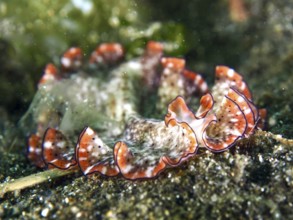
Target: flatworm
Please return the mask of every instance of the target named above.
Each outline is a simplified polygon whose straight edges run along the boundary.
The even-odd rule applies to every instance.
[[[145,51],[141,58],[122,63],[124,56],[124,49],[119,43],[104,43],[98,46],[91,55],[87,66],[83,64],[83,54],[81,49],[76,47],[70,49],[64,53],[61,59],[61,71],[53,64],[47,65],[38,86],[38,91],[28,111],[21,120],[20,125],[28,135],[28,158],[37,166],[43,168],[74,169],[79,168],[85,176],[96,173],[107,176],[115,176],[119,175],[131,180],[153,178],[157,176],[167,168],[175,167],[195,156],[199,148],[205,148],[213,152],[219,152],[224,151],[235,145],[237,141],[252,134],[256,130],[264,127],[266,113],[265,109],[258,109],[253,102],[252,95],[241,75],[229,67],[221,66],[216,67],[215,85],[209,90],[207,84],[199,73],[185,69],[185,59],[163,56],[163,44],[151,41],[147,45]],[[159,115],[166,114],[158,119],[150,119],[143,116],[151,104]],[[196,95],[202,95],[196,112],[187,107],[192,103]]]

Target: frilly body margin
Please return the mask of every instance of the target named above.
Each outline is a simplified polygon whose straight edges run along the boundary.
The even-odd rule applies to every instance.
[[[179,166],[183,162],[196,155],[198,148],[204,147],[213,152],[222,152],[235,145],[238,140],[251,134],[258,127],[263,127],[266,110],[258,110],[252,101],[252,96],[250,91],[240,75],[230,68],[223,66],[216,66],[216,83],[209,93],[207,85],[200,75],[185,69],[185,60],[177,58],[162,58],[163,52],[163,45],[157,42],[150,42],[143,57],[141,62],[144,81],[149,89],[154,89],[157,85],[160,99],[158,109],[168,105],[168,112],[165,117],[164,121],[155,121],[136,117],[128,126],[120,139],[112,147],[105,144],[95,131],[89,127],[85,127],[78,139],[77,144],[70,140],[58,129],[58,125],[54,128],[47,128],[46,131],[39,130],[29,138],[28,155],[29,159],[39,167],[47,166],[48,168],[69,169],[79,167],[86,176],[97,172],[106,176],[114,176],[121,175],[125,178],[131,180],[155,178],[167,168]],[[48,64],[42,78],[39,83],[39,87],[53,83],[78,70],[82,63],[82,53],[80,48],[72,48],[63,54],[61,61],[63,72],[59,72],[53,64]],[[124,50],[120,44],[101,44],[91,55],[90,64],[106,66],[114,65],[122,60]],[[203,95],[200,101],[199,109],[195,113],[185,104],[185,99],[190,99],[196,92]],[[158,78],[157,69],[161,61],[163,68],[163,74]],[[182,95],[175,98],[168,91],[176,91],[177,95]],[[65,150],[70,147],[73,151]],[[43,158],[43,164],[39,158]],[[160,77],[160,83],[157,82]]]

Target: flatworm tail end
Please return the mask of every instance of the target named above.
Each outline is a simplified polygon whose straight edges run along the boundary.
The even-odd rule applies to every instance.
[[[72,143],[70,143],[64,134],[60,131],[52,128],[48,128],[45,133],[44,136],[42,146],[42,152],[44,161],[48,167],[48,168],[52,168],[55,167],[61,169],[68,169],[76,165],[76,161],[74,157],[74,151],[72,151],[73,148]]]

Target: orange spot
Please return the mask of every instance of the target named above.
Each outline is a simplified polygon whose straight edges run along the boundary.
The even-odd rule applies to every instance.
[[[81,48],[75,47],[73,47],[69,49],[63,54],[63,57],[68,58],[71,60],[80,59],[82,56],[82,52]]]
[[[123,48],[121,44],[117,43],[105,43],[101,44],[97,49],[97,52],[101,54],[108,53],[123,54]]]
[[[65,72],[67,72],[74,71],[81,67],[82,63],[82,56],[83,56],[81,48],[75,47],[73,47],[69,49],[63,54],[61,61],[62,66],[62,70]]]
[[[226,79],[238,81],[242,81],[242,76],[236,72],[232,69],[226,66],[216,66],[216,77],[220,78],[221,79]],[[229,71],[232,72],[233,70],[233,76],[231,76],[229,75]]]
[[[162,53],[163,51],[163,44],[159,42],[151,41],[150,40],[147,44],[147,51],[151,53]]]
[[[184,69],[184,71],[182,73],[183,76],[188,79],[192,81],[194,81],[196,77],[198,74],[193,72],[189,70]]]
[[[115,43],[104,43],[100,45],[99,45],[92,54],[90,58],[90,63],[94,63],[111,64],[117,62],[123,58],[124,54],[124,50],[121,44]]]
[[[164,57],[161,59],[161,63],[164,68],[168,68],[180,71],[181,70],[183,70],[185,66],[185,60],[180,58],[175,58],[171,57],[165,58],[167,57]]]

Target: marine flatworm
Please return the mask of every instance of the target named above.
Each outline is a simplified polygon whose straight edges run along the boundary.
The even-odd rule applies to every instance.
[[[118,43],[105,43],[98,46],[91,55],[88,63],[84,64],[83,51],[79,48],[71,48],[62,55],[60,71],[53,63],[47,65],[38,86],[38,91],[29,109],[20,122],[21,126],[28,136],[28,158],[37,166],[43,168],[74,169],[78,168],[86,175],[97,173],[108,176],[115,176],[120,175],[127,179],[135,180],[156,177],[167,168],[175,167],[195,156],[199,148],[206,148],[214,153],[224,151],[234,145],[239,140],[252,134],[256,128],[262,128],[265,110],[258,110],[252,100],[251,93],[241,76],[231,68],[224,66],[216,66],[215,85],[209,90],[207,84],[200,74],[186,69],[184,59],[163,56],[163,44],[156,42],[148,42],[144,53],[140,58],[124,62],[124,48]],[[196,104],[195,95],[201,95],[198,109],[194,112],[189,106]],[[147,118],[150,110],[156,113],[159,119],[151,119]]]

